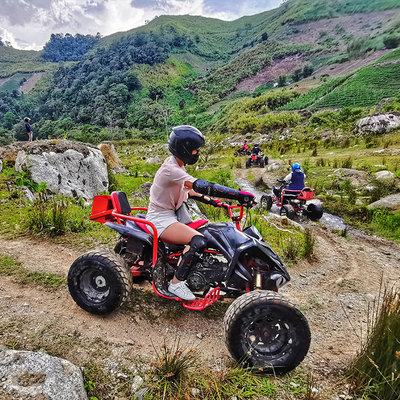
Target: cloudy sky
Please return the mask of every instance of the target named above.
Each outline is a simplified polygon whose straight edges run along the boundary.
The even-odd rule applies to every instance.
[[[278,7],[282,0],[141,0],[0,0],[0,38],[4,41],[9,41],[14,48],[40,50],[49,39],[51,33],[92,34],[99,32],[104,36],[120,31],[125,31],[144,24],[146,20],[151,20],[155,15],[170,14],[184,14],[199,15],[227,20],[232,20],[245,15],[250,15]]]

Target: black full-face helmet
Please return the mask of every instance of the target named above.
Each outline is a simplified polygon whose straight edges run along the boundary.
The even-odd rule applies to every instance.
[[[194,164],[198,161],[199,157],[199,153],[193,155],[192,151],[204,146],[205,146],[205,138],[203,134],[196,128],[192,126],[186,125],[182,125],[173,128],[169,138],[169,150],[174,156],[178,158],[186,164],[190,165]]]

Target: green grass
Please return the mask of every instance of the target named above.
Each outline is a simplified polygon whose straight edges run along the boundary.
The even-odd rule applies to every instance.
[[[27,80],[32,75],[28,73],[16,73],[8,80],[0,86],[0,94],[7,94],[11,93],[15,90],[19,89],[22,83],[23,79]]]
[[[386,289],[382,296],[372,305],[368,319],[368,326],[367,337],[362,345],[362,349],[349,367],[348,373],[353,382],[356,394],[363,396],[362,398],[369,399],[375,399],[396,400],[400,398],[400,343],[399,339],[400,327],[400,305],[399,288],[394,288],[390,289]]]
[[[23,284],[35,284],[43,287],[48,289],[51,288],[56,288],[67,284],[67,281],[65,277],[57,274],[50,273],[46,273],[30,271],[23,267],[21,264],[10,257],[0,253],[0,275],[7,276],[11,276],[16,283]]]

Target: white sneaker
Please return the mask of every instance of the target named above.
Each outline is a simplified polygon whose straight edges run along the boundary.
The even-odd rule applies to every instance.
[[[196,297],[194,295],[188,287],[184,281],[181,281],[175,284],[170,283],[168,289],[169,292],[184,300],[195,300]]]

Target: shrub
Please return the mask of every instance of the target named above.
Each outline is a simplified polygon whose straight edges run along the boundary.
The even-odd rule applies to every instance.
[[[386,48],[389,49],[393,49],[398,47],[400,43],[400,36],[396,35],[391,35],[384,37],[383,42]]]
[[[346,158],[346,159],[342,161],[342,168],[346,168],[351,169],[352,167],[352,162],[353,162],[351,157],[350,157]]]

